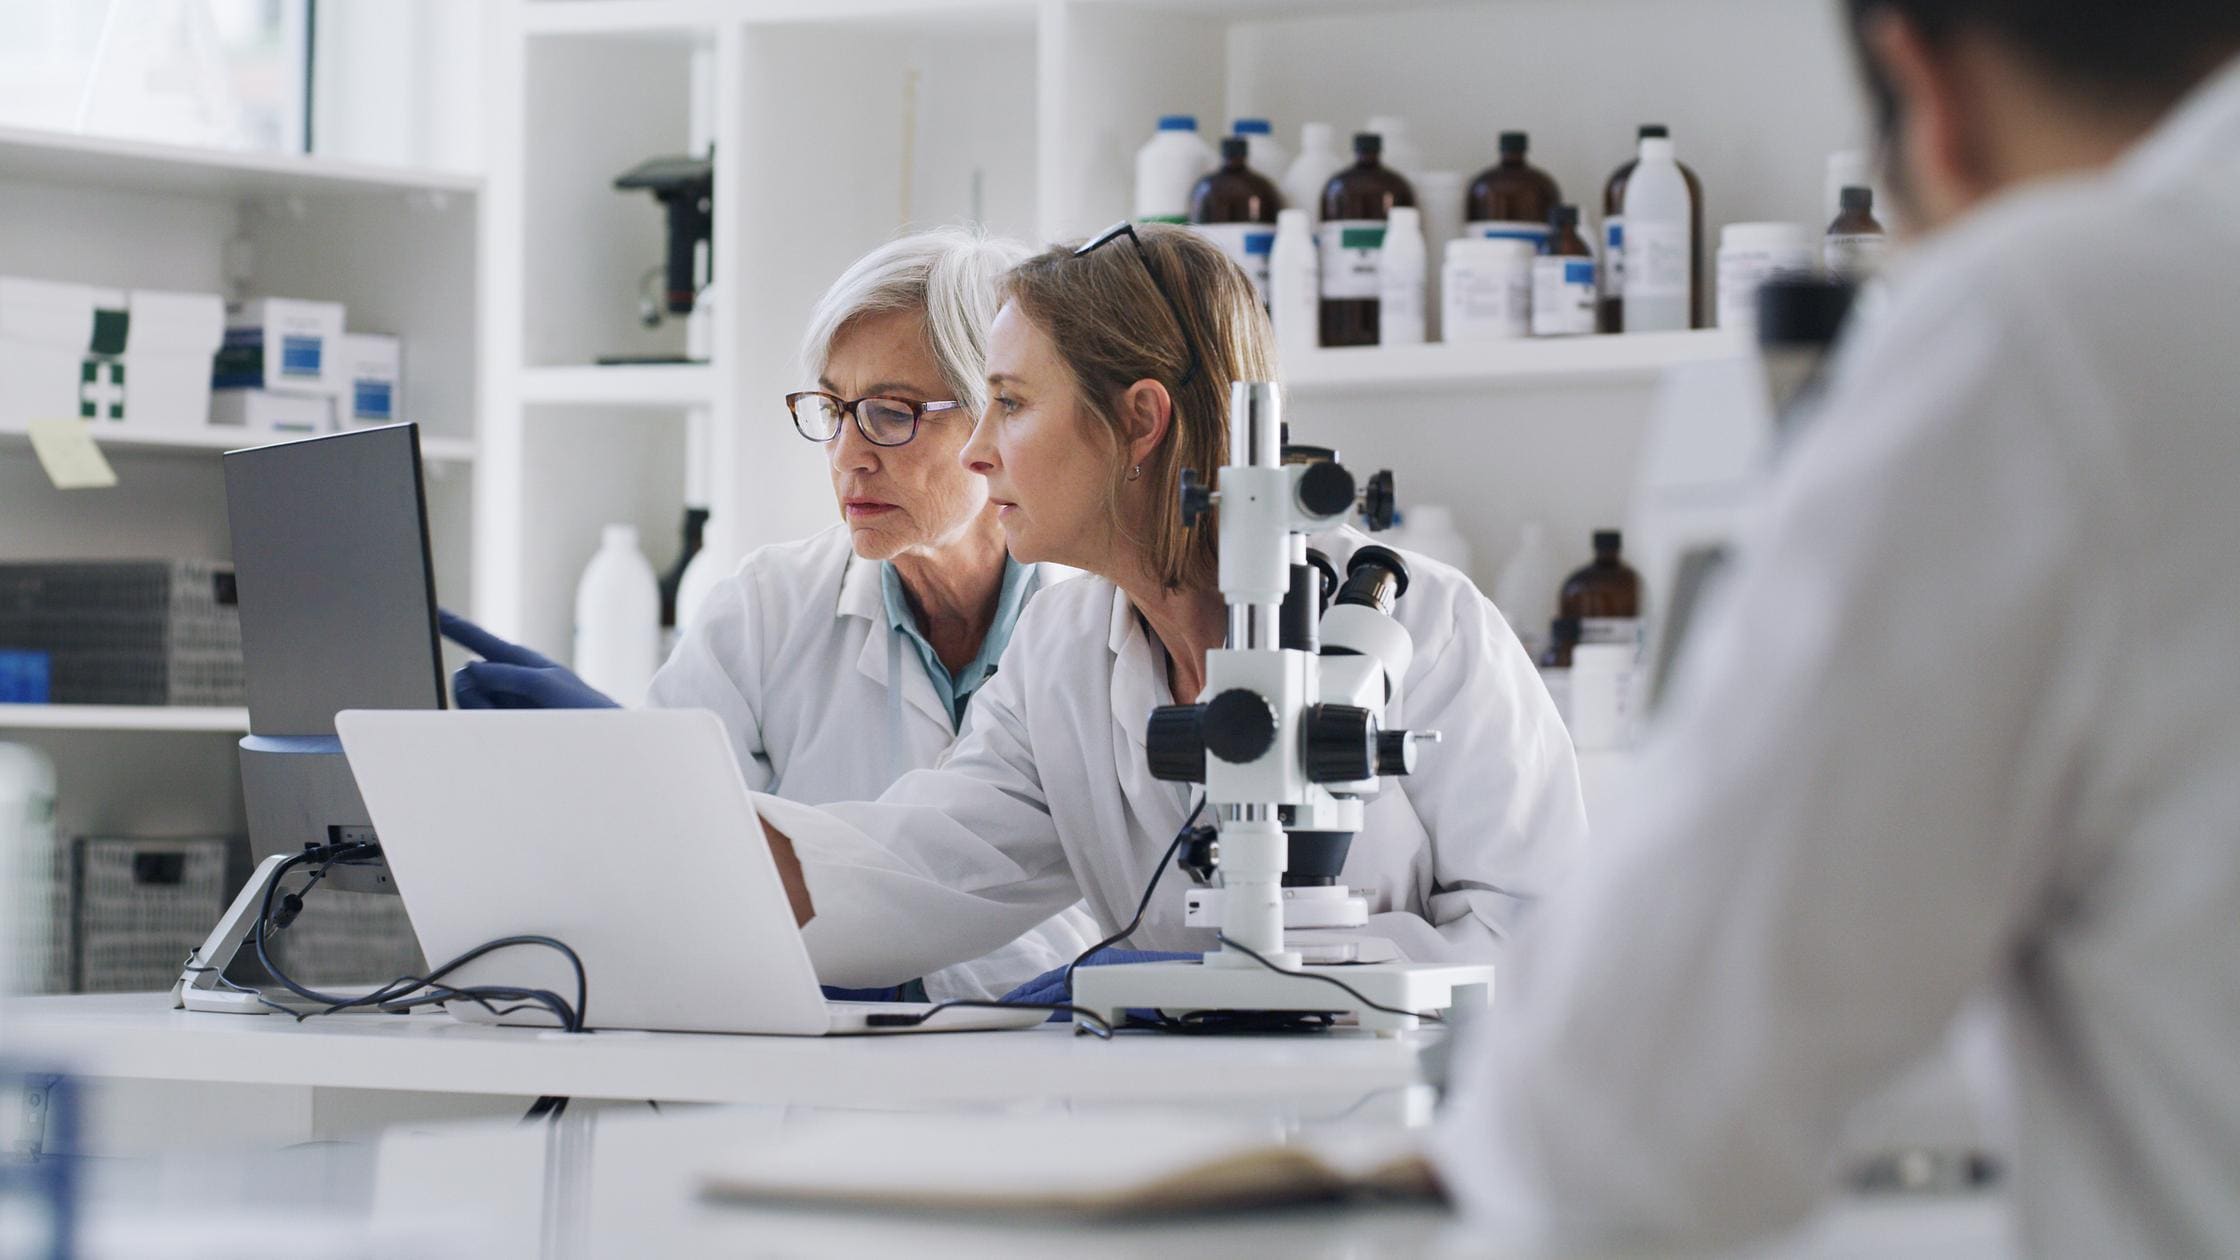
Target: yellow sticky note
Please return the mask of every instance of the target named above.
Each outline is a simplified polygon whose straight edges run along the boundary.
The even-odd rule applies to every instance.
[[[28,436],[41,465],[55,487],[62,490],[115,487],[118,478],[97,445],[90,426],[78,418],[31,420],[28,427]]]

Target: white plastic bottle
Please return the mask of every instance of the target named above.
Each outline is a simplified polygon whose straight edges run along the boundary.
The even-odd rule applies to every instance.
[[[1426,248],[1418,209],[1411,207],[1394,207],[1390,212],[1378,262],[1380,345],[1420,345],[1426,340]]]
[[[1641,140],[1639,162],[1626,184],[1624,199],[1624,332],[1684,330],[1690,327],[1692,304],[1692,203],[1669,137],[1650,136]]]
[[[1312,349],[1319,343],[1319,251],[1310,214],[1303,209],[1288,208],[1279,212],[1275,239],[1270,256],[1270,296],[1273,325],[1279,348],[1287,353]]]
[[[1363,130],[1378,134],[1383,138],[1382,161],[1389,168],[1402,175],[1415,187],[1425,166],[1423,154],[1413,143],[1405,119],[1399,116],[1379,115],[1370,118]]]
[[[1522,524],[1517,545],[1501,566],[1492,594],[1494,603],[1535,661],[1546,646],[1547,630],[1556,609],[1557,576],[1547,543],[1545,525],[1536,519]]]
[[[1241,117],[1234,120],[1232,133],[1247,140],[1248,149],[1247,165],[1254,171],[1273,181],[1279,179],[1288,168],[1292,158],[1281,143],[1274,137],[1270,120],[1263,118]]]
[[[574,670],[584,681],[626,707],[642,705],[659,660],[659,590],[654,571],[640,550],[636,526],[611,523],[603,528],[600,548],[585,569],[576,592]]]
[[[1303,125],[1301,133],[1301,152],[1285,169],[1279,184],[1287,207],[1302,211],[1308,216],[1311,226],[1320,222],[1323,190],[1331,178],[1351,163],[1340,150],[1334,126],[1327,123],[1311,122]]]
[[[1198,134],[1196,116],[1179,114],[1160,117],[1156,133],[1137,153],[1133,218],[1138,222],[1187,223],[1191,192],[1198,180],[1217,166],[1214,152]]]

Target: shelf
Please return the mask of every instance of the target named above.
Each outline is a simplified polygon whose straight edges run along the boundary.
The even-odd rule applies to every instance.
[[[1717,330],[1522,340],[1508,342],[1309,350],[1286,358],[1284,377],[1290,394],[1301,398],[1383,392],[1456,392],[1572,385],[1625,385],[1649,380],[1670,366],[1728,358],[1744,352],[1744,343],[1733,334]]]
[[[404,194],[473,195],[480,189],[480,177],[455,173],[374,166],[299,155],[208,149],[0,126],[0,178],[166,194],[250,196]]]
[[[526,368],[520,375],[520,396],[524,403],[624,406],[672,406],[711,405],[714,395],[714,370],[707,364],[633,364],[625,365],[580,365]]]
[[[312,436],[264,431],[253,432],[235,427],[172,430],[152,429],[134,430],[122,425],[106,429],[96,428],[93,436],[104,449],[128,451],[230,451]],[[470,439],[423,435],[421,440],[423,459],[430,463],[470,463],[476,456],[475,443]],[[0,429],[0,442],[27,443],[27,436],[18,430]]]
[[[236,707],[0,704],[0,731],[17,730],[156,731],[223,733],[246,733],[249,728],[247,709]]]

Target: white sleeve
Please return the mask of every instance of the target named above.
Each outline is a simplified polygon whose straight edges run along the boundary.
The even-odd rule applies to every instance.
[[[1801,436],[1689,647],[1625,808],[1597,833],[1592,870],[1564,886],[1505,981],[1495,1014],[1461,1056],[1462,1094],[1434,1138],[1446,1182],[1485,1223],[1516,1243],[1578,1247],[1716,1243],[1800,1217],[1822,1192],[1844,1112],[1939,1038],[1964,998],[2013,960],[2048,881],[2066,752],[2082,745],[2114,636],[2089,562],[2109,529],[2089,400],[2030,328],[2028,306],[1972,292],[1964,309],[1893,309],[1886,344],[1865,346],[1816,424]]]
[[[1007,944],[1080,899],[1081,893],[1056,832],[1027,735],[1020,688],[1013,671],[999,671],[974,697],[968,729],[937,767],[907,773],[874,802],[811,807],[759,794],[753,799],[764,819],[794,842],[816,912],[803,932],[820,978],[828,984],[862,988],[897,983],[986,954]]]
[[[701,708],[714,712],[722,721],[731,740],[735,757],[748,787],[760,792],[773,782],[774,769],[764,741],[759,710],[762,694],[762,652],[757,610],[746,601],[751,578],[744,572],[714,586],[699,617],[688,627],[671,656],[650,682],[647,705],[659,708]]]
[[[1423,912],[1395,911],[1372,916],[1368,931],[1388,937],[1410,960],[1476,962],[1494,959],[1557,872],[1579,852],[1588,832],[1576,760],[1567,731],[1532,663],[1504,619],[1474,587],[1458,591],[1451,635],[1408,674],[1404,696],[1406,728],[1441,732],[1441,742],[1421,749],[1418,773],[1400,781],[1430,840],[1432,878]]]

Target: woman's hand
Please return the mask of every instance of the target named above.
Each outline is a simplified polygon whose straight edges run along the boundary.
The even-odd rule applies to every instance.
[[[815,913],[802,868],[790,839],[765,821],[762,826],[770,851],[778,869],[781,881],[796,919],[797,926],[806,926],[813,918]]]

